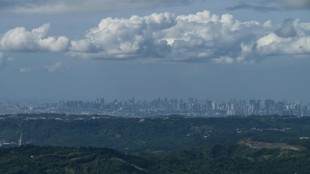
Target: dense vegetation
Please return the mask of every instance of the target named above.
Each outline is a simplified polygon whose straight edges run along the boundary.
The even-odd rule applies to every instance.
[[[139,174],[176,174],[225,173],[229,174],[240,173],[263,173],[267,174],[294,173],[302,174],[310,172],[310,117],[297,117],[291,116],[281,117],[277,116],[208,118],[192,118],[181,116],[177,116],[150,118],[136,118],[92,117],[41,114],[37,115],[21,115],[0,117],[0,143],[11,142],[16,142],[22,132],[23,136],[23,147],[0,148],[0,173],[63,173],[74,174],[85,173],[124,174],[128,173]],[[35,145],[25,145],[29,143]]]
[[[278,116],[254,117],[236,117],[214,118],[191,118],[180,116],[138,119],[138,118],[113,118],[108,117],[99,119],[86,119],[82,120],[72,119],[64,119],[60,120],[54,119],[40,119],[36,120],[28,119],[19,119],[18,115],[13,119],[6,119],[0,120],[0,140],[11,141],[17,141],[21,132],[23,133],[23,142],[43,146],[91,147],[110,148],[123,152],[128,153],[163,150],[167,151],[190,147],[198,147],[215,144],[224,144],[237,142],[241,139],[247,138],[255,141],[278,142],[293,142],[298,141],[300,137],[310,137],[310,117],[295,117],[291,116],[283,117]],[[42,114],[35,117],[46,117],[46,115]]]
[[[304,142],[297,145],[303,150],[287,150],[279,148],[273,149],[262,148],[260,149],[251,148],[243,144],[219,145],[214,145],[198,148],[190,148],[169,152],[155,152],[141,153],[135,156],[131,155],[125,155],[108,149],[92,148],[79,148],[47,147],[25,146],[18,148],[0,149],[0,173],[5,173],[9,174],[18,173],[61,173],[74,174],[85,173],[124,174],[128,173],[137,174],[189,174],[199,174],[226,173],[232,174],[237,173],[260,174],[260,173],[271,174],[292,173],[305,174],[310,171],[310,142]]]
[[[65,173],[69,174],[80,173],[97,173],[108,174],[147,173],[137,165],[140,164],[145,166],[145,162],[140,158],[132,156],[127,156],[109,149],[80,148],[49,147],[45,147],[25,146],[25,147],[9,149],[0,149],[0,173],[12,174],[15,173],[29,173],[33,174],[50,173],[52,174],[57,173]]]

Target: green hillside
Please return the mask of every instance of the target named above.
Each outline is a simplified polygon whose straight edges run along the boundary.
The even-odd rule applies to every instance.
[[[292,142],[299,141],[301,137],[310,137],[310,117],[281,117],[277,116],[259,117],[237,117],[215,118],[191,118],[180,116],[176,116],[140,119],[136,118],[111,118],[89,119],[79,120],[82,116],[71,116],[79,119],[69,119],[65,116],[61,117],[58,115],[50,119],[41,119],[41,117],[47,118],[48,114],[43,114],[39,115],[30,115],[23,119],[18,115],[14,118],[0,120],[0,141],[17,142],[21,132],[23,135],[23,144],[30,143],[35,145],[46,146],[89,147],[111,148],[122,152],[131,153],[162,150],[169,151],[189,147],[197,147],[215,144],[224,144],[237,142],[242,139],[250,139],[255,141],[278,142]],[[37,118],[37,120],[27,118]]]
[[[137,157],[124,155],[109,149],[81,148],[50,147],[25,146],[25,147],[9,149],[0,149],[0,173],[13,174],[13,173],[18,174],[36,174],[48,173],[52,174],[59,173],[75,174],[90,173],[115,174],[127,174],[131,173],[140,174],[147,173],[144,168],[146,162],[142,159]]]
[[[299,148],[296,150],[290,150],[282,148],[254,148],[242,143],[227,145],[214,145],[197,148],[190,148],[169,152],[160,151],[156,152],[141,153],[137,156],[129,155],[125,155],[112,150],[99,148],[75,148],[25,146],[20,148],[0,149],[0,173],[5,173],[9,174],[18,173],[65,173],[69,174],[90,173],[94,173],[115,174],[120,173],[124,174],[128,173],[137,174],[143,173],[148,174],[212,174],[225,173],[234,174],[236,173],[259,174],[263,173],[268,174],[283,174],[290,173],[307,174],[310,170],[310,143],[304,142],[297,145],[291,145]]]
[[[269,148],[263,148],[259,149],[251,148],[243,144],[235,144],[231,145],[215,145],[198,148],[185,149],[167,153],[168,152],[159,152],[145,157],[149,159],[154,163],[152,170],[156,171],[156,173],[167,174],[171,174],[175,173],[182,174],[240,174],[246,173],[249,174],[285,174],[290,173],[307,174],[310,170],[310,158],[309,143],[308,148],[300,151],[288,150],[277,148],[267,149]]]

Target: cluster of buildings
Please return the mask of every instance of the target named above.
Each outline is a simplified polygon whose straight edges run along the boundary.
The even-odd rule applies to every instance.
[[[65,101],[42,103],[29,103],[25,102],[21,103],[13,102],[9,102],[4,100],[0,101],[0,114],[33,113],[54,113],[77,114],[82,114],[87,115],[94,114],[98,114],[114,116],[142,117],[177,114],[192,116],[227,116],[240,115],[244,116],[249,115],[285,115],[306,116],[310,116],[310,106],[299,102],[277,101],[269,99],[264,101],[258,100],[235,100],[235,99],[225,102],[217,102],[209,100],[201,100],[194,98],[182,99],[184,98],[174,99],[160,98],[149,101],[145,100],[141,101],[137,101],[133,98],[126,100],[115,100],[111,102],[106,102],[103,97],[92,101]]]
[[[12,147],[21,146],[23,144],[22,140],[23,142],[23,138],[22,133],[20,133],[20,137],[19,137],[18,141],[13,141],[15,140],[8,141],[4,139],[0,139],[0,147]],[[29,144],[34,141],[30,141],[32,142],[27,142],[27,144]]]

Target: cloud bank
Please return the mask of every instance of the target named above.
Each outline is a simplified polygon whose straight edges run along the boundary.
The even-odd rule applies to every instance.
[[[298,20],[287,19],[283,24],[281,28],[276,31],[262,37],[255,43],[257,44],[256,48],[259,53],[263,55],[291,55],[295,56],[302,55],[306,55],[310,58],[310,23],[302,23]]]
[[[270,29],[270,25],[262,25],[255,21],[245,22],[240,22],[234,19],[232,15],[226,14],[219,16],[212,14],[208,11],[204,11],[195,14],[175,16],[168,13],[154,14],[142,17],[134,16],[128,19],[108,18],[102,20],[97,27],[91,29],[82,40],[72,40],[68,55],[85,58],[108,59],[152,58],[160,58],[170,61],[189,61],[222,62],[231,63],[237,61],[243,61],[253,59],[252,57],[245,57],[248,51],[247,44],[252,44],[252,40],[258,39],[260,35],[267,34]]]
[[[0,0],[0,6],[2,3],[4,8],[8,11],[13,12],[20,14],[49,14],[72,13],[89,13],[104,12],[116,10],[132,9],[149,8],[163,7],[170,6],[183,5],[191,3],[194,0],[168,0],[170,1],[162,0],[155,0],[157,1],[149,0],[98,0],[47,0],[43,1],[33,0],[26,1],[14,0]]]
[[[64,36],[56,37],[50,37],[52,36],[47,37],[47,34],[50,27],[50,24],[45,24],[41,26],[41,27],[33,29],[32,31],[27,31],[24,27],[20,27],[9,30],[8,32],[3,35],[0,41],[0,46],[1,50],[6,51],[50,51],[54,52],[65,51],[68,47],[69,42],[68,38]]]
[[[73,56],[88,58],[111,59],[137,58],[146,57],[163,57],[170,51],[170,47],[165,40],[161,40],[155,35],[161,32],[172,27],[176,24],[176,19],[170,13],[162,13],[160,14],[153,14],[145,17],[133,16],[129,19],[107,18],[102,20],[97,27],[93,28],[86,34],[85,39],[72,41],[69,54]]]
[[[310,57],[310,23],[304,23],[296,19],[288,19],[283,22],[282,26],[278,28],[274,28],[270,20],[260,24],[258,21],[252,21],[240,22],[229,14],[218,15],[212,14],[208,11],[205,11],[194,14],[176,16],[169,13],[156,13],[146,16],[133,16],[129,18],[104,18],[96,27],[89,29],[85,36],[80,39],[74,39],[70,41],[66,36],[47,36],[50,25],[45,24],[28,32],[25,28],[21,27],[10,30],[3,35],[0,40],[0,51],[36,51],[63,52],[68,56],[87,59],[114,60],[129,60],[133,59],[146,60],[155,60],[163,62],[196,62],[229,63],[258,62],[268,57],[282,55],[297,57]],[[60,67],[61,63],[54,66],[56,67],[51,67],[51,71]]]
[[[153,14],[149,16],[133,16],[127,19],[111,18],[103,19],[96,27],[89,30],[83,39],[71,41],[71,46],[68,53],[70,56],[77,57],[99,59],[121,59],[144,58],[160,58],[165,61],[186,61],[209,62],[223,63],[246,62],[256,62],[267,56],[288,54],[286,55],[308,55],[310,52],[309,45],[309,23],[302,23],[298,20],[286,20],[280,28],[274,31],[271,22],[267,21],[262,24],[255,21],[241,22],[235,19],[232,15],[226,14],[220,16],[212,14],[208,11],[203,11],[195,14],[175,16],[168,13]]]

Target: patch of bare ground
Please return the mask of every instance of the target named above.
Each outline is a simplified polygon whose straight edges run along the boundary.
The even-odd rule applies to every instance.
[[[257,149],[265,148],[270,149],[281,148],[279,149],[290,150],[299,151],[304,150],[304,148],[299,146],[297,146],[289,145],[285,143],[275,143],[259,142],[253,141],[248,139],[244,139],[239,141],[240,144],[243,144],[252,148]]]

